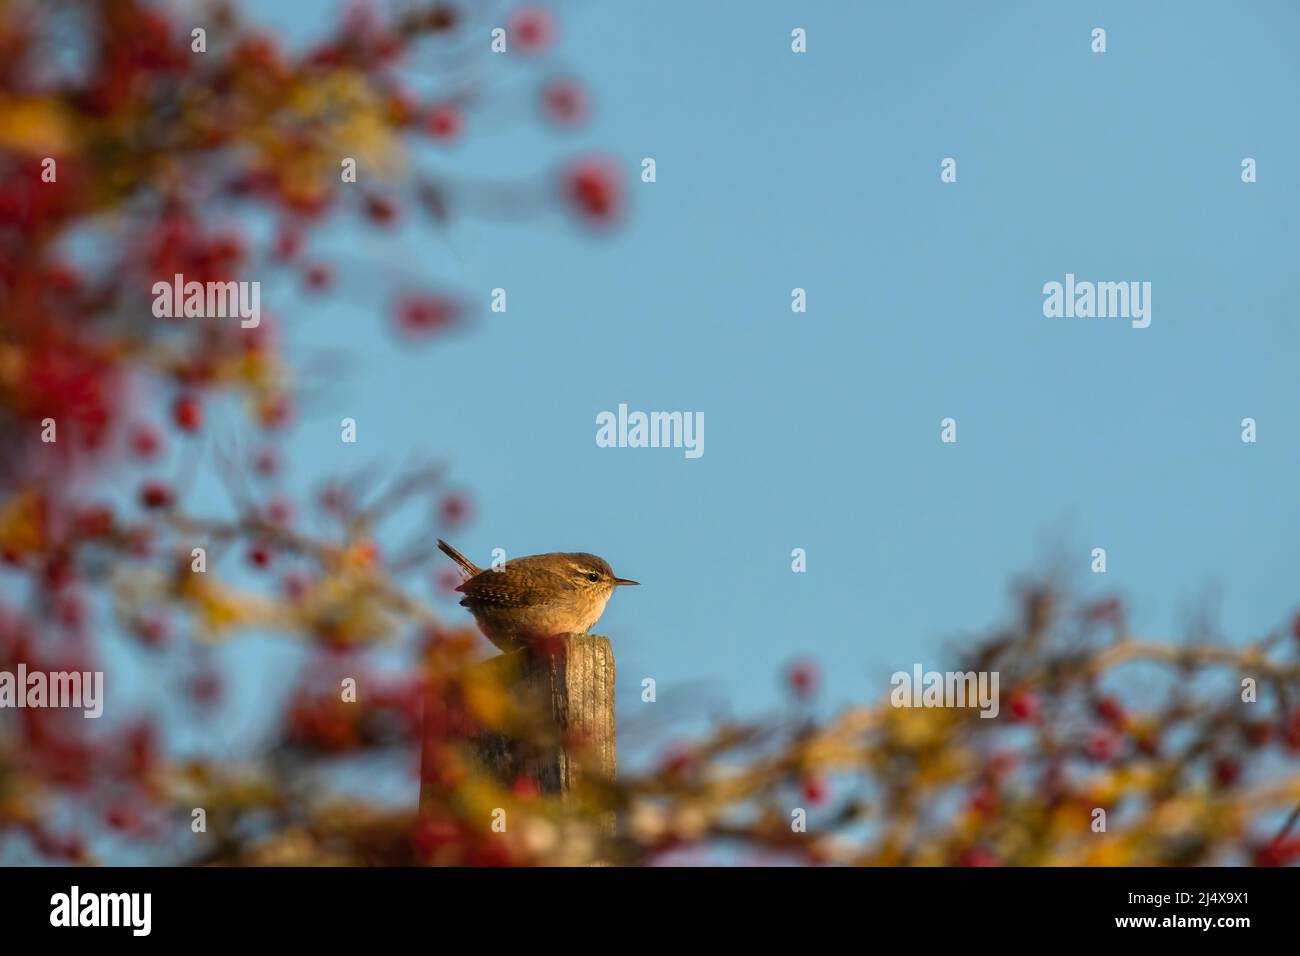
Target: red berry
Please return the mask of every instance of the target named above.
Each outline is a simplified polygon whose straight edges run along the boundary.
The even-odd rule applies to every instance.
[[[568,201],[581,218],[593,225],[608,225],[617,219],[622,207],[621,181],[616,167],[611,161],[595,158],[586,158],[569,165],[564,174],[564,192]]]
[[[1215,782],[1221,787],[1227,788],[1232,786],[1239,780],[1242,770],[1240,762],[1230,758],[1221,757],[1214,762],[1213,771]]]
[[[454,526],[464,523],[467,519],[470,512],[470,503],[468,497],[462,494],[452,493],[444,497],[440,505],[440,513],[443,523],[449,526]]]
[[[320,509],[328,514],[339,516],[346,514],[351,504],[351,497],[347,489],[337,484],[329,483],[319,492],[318,503]]]
[[[86,860],[87,854],[87,846],[83,837],[74,834],[61,841],[55,855],[64,860],[75,863]]]
[[[166,619],[157,615],[150,615],[139,619],[134,622],[134,633],[141,643],[150,648],[160,648],[166,644],[169,636],[169,632]]]
[[[787,682],[792,692],[800,697],[809,697],[816,691],[819,681],[819,672],[817,667],[812,661],[797,661],[790,665],[787,672]]]
[[[181,430],[193,433],[201,427],[203,419],[203,410],[201,404],[196,396],[187,394],[178,397],[173,403],[172,412],[174,422]]]
[[[1246,723],[1243,728],[1246,739],[1251,746],[1258,747],[1267,744],[1273,733],[1273,726],[1268,721],[1255,721]]]
[[[396,59],[406,50],[406,43],[404,38],[397,34],[385,32],[373,41],[372,52],[377,61],[384,62]]]
[[[1015,754],[1007,751],[998,751],[991,755],[985,764],[984,769],[989,776],[996,779],[1011,773],[1016,767],[1018,760]]]
[[[85,620],[85,605],[82,599],[76,594],[64,594],[57,600],[55,608],[56,617],[61,625],[68,628],[78,628]]]
[[[567,79],[551,81],[542,90],[542,103],[545,116],[557,125],[570,126],[582,123],[588,115],[588,102],[585,90],[575,81]]]
[[[172,490],[164,483],[154,481],[144,484],[140,491],[140,500],[144,507],[151,509],[160,509],[172,506],[174,498]]]
[[[186,682],[188,692],[196,704],[207,706],[217,703],[221,698],[223,690],[222,682],[219,674],[210,670],[204,670],[190,676]]]
[[[1038,718],[1041,708],[1038,697],[1032,691],[1020,690],[1013,693],[1009,702],[1009,709],[1013,720],[1020,722],[1031,722]]]
[[[460,308],[455,302],[447,298],[431,294],[406,296],[397,303],[397,320],[400,329],[409,336],[422,337],[434,334],[451,326],[459,316]]]
[[[283,262],[291,261],[297,257],[303,245],[303,232],[298,226],[285,226],[280,229],[276,236],[274,254],[276,259]]]
[[[130,444],[132,452],[138,457],[144,459],[154,459],[158,454],[161,447],[161,438],[156,429],[147,425],[138,425],[132,429],[130,437]]]
[[[1103,720],[1114,725],[1120,725],[1125,721],[1126,715],[1123,707],[1114,697],[1105,696],[1096,699],[1093,703],[1094,712]]]
[[[258,409],[258,420],[264,429],[275,429],[284,426],[292,419],[294,412],[294,406],[292,400],[286,396],[277,396],[261,404]]]
[[[976,846],[968,848],[962,852],[958,859],[958,865],[965,867],[995,867],[1000,866],[1001,862],[996,855],[986,848]]]
[[[83,510],[77,517],[77,532],[85,538],[92,538],[107,535],[112,531],[114,519],[113,511],[107,505],[92,505]]]
[[[462,841],[454,821],[423,816],[418,817],[411,833],[412,849],[418,859],[425,860],[441,849],[458,846]]]
[[[72,564],[66,552],[60,551],[49,556],[44,565],[43,572],[43,577],[47,588],[52,591],[56,591],[66,586],[73,580],[74,574]]]
[[[66,263],[53,263],[46,272],[45,281],[49,288],[58,293],[65,294],[80,291],[84,284],[81,274],[72,266]]]
[[[374,196],[367,196],[365,200],[365,211],[368,218],[377,223],[386,225],[396,221],[398,209],[393,201],[384,197]]]
[[[1099,762],[1107,762],[1113,759],[1119,752],[1119,739],[1110,729],[1100,728],[1089,734],[1085,746],[1085,752],[1090,759]]]
[[[992,817],[996,812],[998,804],[998,794],[996,790],[990,787],[979,787],[968,801],[968,809],[979,816]]]
[[[281,497],[275,497],[268,502],[265,512],[266,519],[270,524],[281,527],[289,525],[292,521],[293,515],[293,507],[290,501]]]
[[[510,845],[503,842],[491,842],[471,847],[466,854],[464,861],[466,865],[478,867],[503,867],[512,865],[517,862],[512,855]]]
[[[272,553],[270,548],[264,544],[255,544],[249,548],[248,555],[249,563],[256,567],[263,568],[269,566],[272,560]]]
[[[127,547],[130,554],[139,558],[150,558],[153,553],[153,533],[148,527],[138,527],[127,531]]]
[[[802,783],[802,794],[805,801],[814,806],[819,805],[825,800],[827,793],[825,784],[820,779],[813,777],[806,777]]]
[[[1300,751],[1300,709],[1290,715],[1283,723],[1281,729],[1283,742],[1289,751],[1293,752]]]
[[[444,104],[431,107],[425,119],[425,129],[435,140],[448,141],[457,139],[462,132],[463,120],[460,111],[454,106]]]
[[[272,70],[278,69],[284,59],[277,41],[272,37],[261,33],[248,36],[242,44],[239,52],[247,61],[250,67]]]
[[[661,759],[661,773],[669,777],[675,777],[684,775],[693,769],[695,761],[687,749],[679,746],[671,746]]]
[[[229,267],[237,266],[245,259],[245,249],[243,240],[240,236],[232,234],[222,234],[213,238],[209,245],[208,254],[218,264]]]
[[[531,800],[540,795],[540,788],[538,783],[533,778],[521,775],[515,778],[512,789],[516,796],[526,801]]]
[[[111,807],[105,812],[105,822],[109,828],[124,831],[129,831],[135,829],[139,822],[139,817],[134,809],[126,805],[119,804]]]
[[[530,6],[519,9],[511,18],[509,34],[517,49],[530,54],[540,52],[552,43],[555,32],[555,25],[549,11],[541,7]]]
[[[1087,606],[1083,612],[1085,618],[1090,621],[1101,622],[1117,623],[1123,619],[1124,611],[1123,602],[1118,598],[1108,598],[1096,602]]]
[[[316,263],[307,267],[304,273],[304,280],[308,289],[312,291],[323,291],[329,288],[333,282],[333,271],[328,265],[321,263]]]
[[[272,448],[267,447],[260,450],[254,455],[252,464],[255,472],[261,477],[271,477],[279,471],[280,463],[278,453]]]
[[[1300,837],[1292,837],[1284,839],[1276,839],[1255,849],[1253,861],[1254,866],[1285,866],[1296,860],[1300,859]]]

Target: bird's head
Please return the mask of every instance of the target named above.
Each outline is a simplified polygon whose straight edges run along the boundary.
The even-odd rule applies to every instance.
[[[566,561],[563,572],[577,590],[590,594],[595,597],[602,597],[607,600],[617,586],[636,585],[640,582],[617,577],[608,562],[598,556],[587,553],[570,553],[565,555]]]

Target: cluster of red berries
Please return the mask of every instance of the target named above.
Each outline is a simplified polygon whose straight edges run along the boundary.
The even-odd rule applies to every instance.
[[[287,724],[289,741],[301,748],[331,753],[337,753],[380,744],[400,741],[413,742],[420,738],[424,691],[420,682],[407,679],[388,679],[373,675],[365,679],[358,679],[358,695],[365,693],[366,703],[364,708],[340,699],[336,681],[330,691],[315,691],[300,687],[293,695],[289,705]]]

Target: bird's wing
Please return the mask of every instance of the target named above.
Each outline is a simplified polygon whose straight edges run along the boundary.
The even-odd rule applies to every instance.
[[[526,607],[543,605],[551,602],[573,586],[561,575],[546,571],[532,570],[525,582],[519,575],[511,574],[508,566],[504,571],[486,570],[461,584],[456,590],[464,594],[461,605],[467,607]]]

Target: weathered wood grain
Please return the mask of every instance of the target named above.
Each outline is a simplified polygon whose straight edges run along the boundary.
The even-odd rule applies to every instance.
[[[612,781],[616,777],[615,664],[609,639],[599,635],[570,634],[558,639],[545,652],[523,651],[500,655],[480,665],[491,670],[536,723],[528,728],[527,740],[498,733],[484,733],[476,740],[476,750],[487,768],[503,782],[511,782],[522,776],[536,781],[542,793],[566,795],[576,788],[585,775]]]
[[[581,788],[586,803],[582,811],[598,813],[600,828],[611,835],[616,827],[614,814],[601,794],[599,783],[616,779],[615,664],[609,639],[599,635],[569,634],[550,641],[546,647],[501,654],[478,665],[477,677],[504,691],[512,705],[507,725],[493,730],[466,730],[479,763],[505,787],[513,787],[521,777],[534,781],[542,794],[557,795],[568,806],[584,781],[597,786]],[[448,727],[448,709],[432,695],[425,705],[425,738],[422,759],[420,805],[433,798],[429,774],[437,763],[429,756]]]

